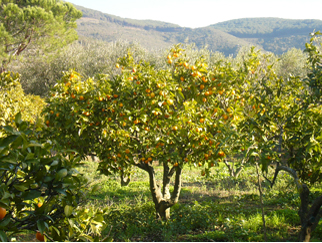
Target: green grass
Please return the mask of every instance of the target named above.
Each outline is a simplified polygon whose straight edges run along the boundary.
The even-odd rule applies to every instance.
[[[87,174],[92,186],[99,183],[100,189],[96,192],[89,195],[85,206],[91,206],[107,208],[106,222],[108,226],[103,235],[110,231],[114,241],[264,241],[263,234],[263,226],[258,193],[256,185],[257,180],[254,168],[246,168],[238,179],[230,177],[227,168],[222,164],[212,170],[212,175],[208,178],[200,176],[200,168],[184,168],[182,177],[183,181],[183,186],[178,204],[171,208],[171,219],[166,222],[161,222],[155,219],[154,206],[149,188],[148,176],[146,172],[138,169],[134,170],[131,182],[128,187],[121,187],[119,178],[100,175],[95,171],[96,162],[87,162],[82,170]],[[299,218],[297,213],[300,200],[290,177],[281,173],[276,185],[271,190],[268,184],[263,181],[264,195],[264,207],[268,241],[296,241],[300,229]],[[322,241],[322,225],[320,224],[313,234],[312,241]],[[161,179],[162,167],[156,167],[157,178]],[[311,190],[317,196],[320,191],[321,184]]]
[[[183,181],[179,202],[171,208],[171,219],[166,222],[156,220],[154,206],[149,188],[148,176],[146,172],[134,168],[131,181],[128,187],[121,187],[119,178],[113,176],[107,177],[96,172],[97,162],[85,161],[83,166],[78,170],[86,175],[89,181],[89,188],[99,184],[99,190],[86,195],[85,207],[101,208],[106,210],[105,220],[107,227],[102,233],[102,239],[110,233],[114,241],[179,241],[184,242],[199,241],[264,241],[262,217],[260,207],[258,190],[256,186],[257,181],[255,170],[250,167],[245,169],[237,179],[230,177],[227,168],[222,164],[212,169],[211,175],[207,178],[200,175],[200,168],[184,168],[182,177]],[[298,212],[300,200],[290,177],[285,174],[281,173],[277,182],[271,190],[264,180],[262,184],[264,191],[264,205],[267,235],[267,241],[276,242],[297,241],[298,234],[300,229]],[[312,235],[311,241],[322,241],[322,220]],[[321,183],[311,189],[312,193],[311,199],[321,194]],[[157,179],[161,180],[162,168],[157,166],[156,171]],[[24,239],[33,240],[27,235],[17,237],[17,240]]]

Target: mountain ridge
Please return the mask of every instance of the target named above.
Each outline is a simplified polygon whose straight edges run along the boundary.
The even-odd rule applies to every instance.
[[[195,43],[198,48],[206,47],[212,51],[219,51],[226,55],[236,54],[240,47],[253,45],[257,46],[265,51],[269,51],[279,55],[292,48],[304,48],[304,44],[308,41],[310,33],[314,30],[322,30],[322,21],[312,19],[298,20],[268,17],[264,18],[244,18],[225,21],[204,27],[196,28],[192,28],[182,27],[176,24],[153,20],[139,20],[127,18],[123,18],[113,15],[75,5],[75,7],[83,12],[83,17],[77,21],[78,25],[77,32],[82,36],[109,41],[116,41],[122,39],[131,42],[137,42],[147,49],[153,49],[168,48],[173,45],[179,43]]]

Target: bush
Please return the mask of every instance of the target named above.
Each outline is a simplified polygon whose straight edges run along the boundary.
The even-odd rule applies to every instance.
[[[105,225],[103,217],[104,211],[81,209],[78,207],[82,200],[85,190],[86,182],[81,174],[77,172],[76,168],[80,163],[80,159],[74,151],[69,150],[59,150],[55,141],[49,141],[38,132],[32,130],[29,122],[22,121],[20,112],[15,116],[15,128],[11,126],[5,126],[1,128],[6,132],[6,136],[0,138],[0,178],[2,182],[0,189],[0,207],[6,210],[5,216],[0,222],[0,237],[1,241],[7,241],[16,234],[25,230],[38,231],[49,239],[61,241],[84,240],[96,240],[101,230]]]

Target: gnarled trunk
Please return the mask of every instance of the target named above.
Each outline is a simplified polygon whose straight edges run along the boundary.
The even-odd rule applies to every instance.
[[[156,214],[157,219],[166,220],[170,219],[170,207],[171,207],[178,202],[179,197],[181,189],[181,175],[182,169],[178,166],[174,166],[170,169],[166,161],[163,165],[164,171],[163,176],[162,187],[158,184],[155,177],[155,173],[153,167],[147,164],[138,166],[148,172],[149,175],[150,189],[155,206]],[[175,173],[175,180],[174,189],[171,194],[169,189],[171,178]]]
[[[299,241],[310,242],[311,234],[317,226],[319,222],[322,217],[322,196],[320,196],[314,200],[310,208],[309,207],[309,199],[310,191],[306,184],[300,183],[296,171],[288,167],[277,164],[277,166],[273,180],[270,186],[273,186],[277,177],[278,173],[282,170],[287,172],[293,177],[298,191],[300,195],[301,204],[298,213],[301,223],[301,230],[299,236]]]
[[[120,177],[121,181],[121,185],[122,187],[124,186],[128,186],[128,183],[129,185],[131,179],[131,175],[129,174],[124,174],[124,173],[122,170]]]
[[[299,215],[301,220],[301,230],[299,236],[299,241],[309,242],[311,237],[311,234],[317,226],[319,222],[322,217],[322,196],[319,197],[314,200],[310,209],[308,211],[308,200],[310,191],[309,190],[305,184],[303,184],[303,189],[301,193],[300,192],[301,203],[301,207],[299,211]],[[306,199],[303,198],[305,197]]]

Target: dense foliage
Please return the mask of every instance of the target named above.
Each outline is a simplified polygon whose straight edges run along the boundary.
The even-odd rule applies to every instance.
[[[19,56],[23,52],[29,50],[28,54],[33,55],[51,52],[77,39],[76,26],[76,19],[80,18],[82,14],[72,4],[58,0],[51,1],[51,0],[24,1],[8,0],[2,0],[0,3],[0,59],[1,64],[0,72],[4,71],[13,58]]]
[[[20,82],[20,75],[17,73],[8,72],[4,72],[0,74],[0,126],[4,126],[8,125],[15,126],[14,118],[17,113],[21,112],[22,118],[23,120],[28,121],[33,124],[39,122],[40,114],[45,104],[44,100],[38,96],[32,95],[25,95]],[[2,137],[5,132],[1,127],[0,130],[0,137]]]

